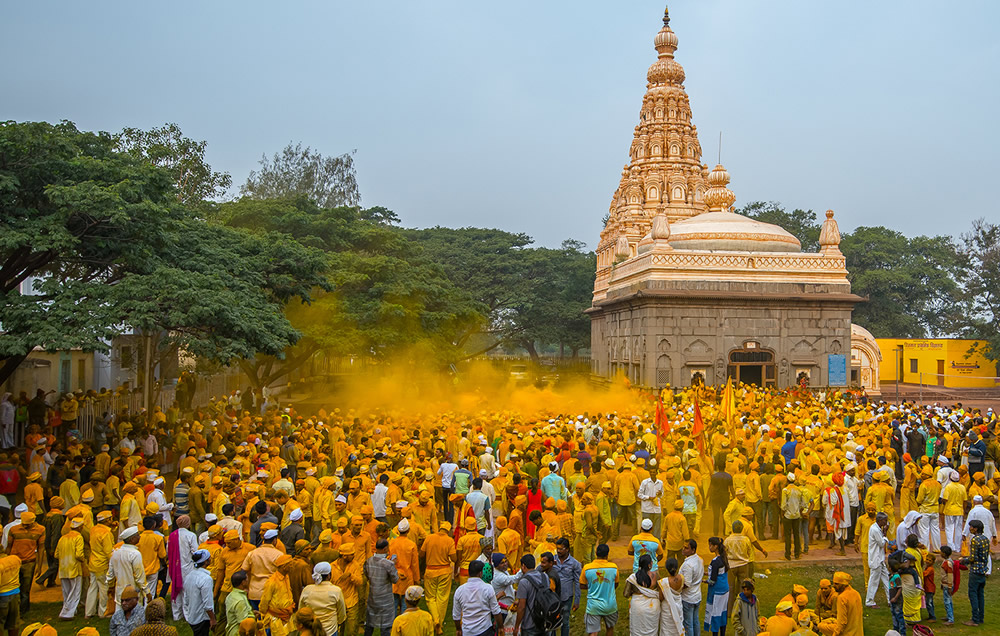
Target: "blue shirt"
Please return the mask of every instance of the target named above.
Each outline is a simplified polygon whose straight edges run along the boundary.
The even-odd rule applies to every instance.
[[[618,572],[617,567],[611,562],[599,558],[584,566],[581,575],[581,584],[587,584],[587,597],[586,614],[597,616],[611,615],[618,611],[616,588]]]
[[[633,572],[639,571],[639,560],[642,555],[647,554],[651,557],[652,563],[651,572],[657,572],[657,553],[660,547],[659,543],[653,536],[648,533],[633,536],[630,545],[634,553]]]
[[[560,597],[563,602],[573,598],[574,604],[578,604],[580,599],[580,579],[582,571],[582,564],[571,555],[567,556],[565,560],[561,560],[557,554],[555,554],[555,566],[560,583],[560,588],[561,592]]]
[[[550,473],[541,480],[540,487],[544,494],[546,499],[550,497],[557,501],[562,500],[566,500],[566,494],[567,494],[565,482],[562,477],[555,473]]]

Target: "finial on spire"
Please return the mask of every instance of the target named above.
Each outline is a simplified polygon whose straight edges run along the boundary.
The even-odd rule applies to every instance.
[[[668,7],[665,7],[663,22],[664,26],[669,27],[670,18],[669,17],[669,11]]]
[[[834,212],[831,210],[826,210],[826,219],[822,225],[819,240],[821,253],[835,255],[840,255],[841,251],[839,247],[841,240],[841,236],[838,225],[834,217]]]

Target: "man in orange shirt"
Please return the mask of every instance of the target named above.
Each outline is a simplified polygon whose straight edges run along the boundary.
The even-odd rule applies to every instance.
[[[455,543],[450,534],[452,529],[451,524],[446,521],[441,521],[438,532],[428,536],[421,549],[425,556],[426,567],[424,576],[425,598],[437,634],[443,634],[443,622],[446,616],[455,566],[458,558]]]
[[[400,614],[406,610],[404,596],[407,588],[412,585],[416,585],[420,582],[419,557],[417,546],[409,537],[410,525],[408,519],[402,519],[397,526],[398,537],[389,542],[389,552],[390,556],[396,555],[396,567],[398,575],[398,581],[392,585],[397,607],[396,613]],[[403,608],[398,608],[401,603]]]
[[[21,561],[19,573],[20,599],[20,609],[22,615],[30,609],[30,590],[37,563],[39,553],[44,553],[45,537],[45,528],[35,522],[37,518],[33,512],[29,511],[21,513],[21,523],[12,527],[9,532],[7,554],[19,557]]]
[[[356,633],[359,619],[359,589],[363,588],[364,580],[362,565],[364,563],[355,558],[354,545],[350,543],[341,544],[340,558],[335,562],[331,564],[331,581],[341,589],[344,599],[347,617],[344,625],[343,634]]]
[[[247,556],[254,548],[251,544],[242,541],[240,534],[237,530],[229,530],[223,536],[223,547],[220,553],[222,564],[218,571],[219,577],[215,581],[215,595],[219,600],[220,605],[224,607],[226,598],[232,589],[231,576],[241,569]]]

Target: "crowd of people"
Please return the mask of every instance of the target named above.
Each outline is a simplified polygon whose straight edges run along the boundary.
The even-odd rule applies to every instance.
[[[752,636],[862,636],[864,606],[886,601],[899,635],[921,621],[934,620],[938,586],[947,624],[955,620],[951,600],[965,578],[972,611],[966,625],[982,624],[1000,484],[996,413],[952,405],[891,405],[848,393],[738,387],[665,389],[659,396],[637,395],[628,411],[571,413],[552,403],[532,413],[483,409],[472,412],[324,409],[305,415],[292,406],[245,409],[241,399],[222,398],[205,406],[108,417],[91,440],[52,418],[62,405],[48,403],[40,419],[29,421],[22,449],[4,442],[0,462],[0,514],[7,514],[0,540],[0,620],[11,636],[30,607],[32,588],[62,586],[61,619],[107,617],[110,636],[170,635],[167,617],[190,624],[196,636],[389,634],[399,636],[441,635],[448,620],[465,636],[569,634],[574,620],[590,635],[630,632],[639,636],[698,636],[701,631]],[[861,582],[842,570],[818,582],[814,604],[805,585],[796,584],[772,610],[757,603],[755,566],[766,538],[782,539],[786,561],[815,551],[859,555],[865,574]],[[24,629],[23,636],[46,636],[51,626],[39,622]],[[619,617],[619,593],[628,601],[628,616]]]

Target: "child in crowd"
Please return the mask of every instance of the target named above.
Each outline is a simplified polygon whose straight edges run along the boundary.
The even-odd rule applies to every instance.
[[[890,558],[888,564],[890,572],[889,585],[889,601],[893,625],[893,629],[902,636],[906,636],[906,625],[903,610],[903,593],[901,577],[899,571],[901,567],[900,561],[895,558]]]
[[[936,591],[934,563],[935,563],[935,555],[929,552],[925,557],[923,576],[923,582],[924,602],[927,612],[927,620],[935,623],[936,619],[934,601],[934,596]]]
[[[946,612],[946,620],[943,624],[949,626],[954,625],[954,616],[952,598],[953,595],[959,588],[961,580],[961,570],[968,570],[967,566],[952,557],[953,553],[952,548],[946,545],[941,547],[942,563],[942,589],[943,601]]]

